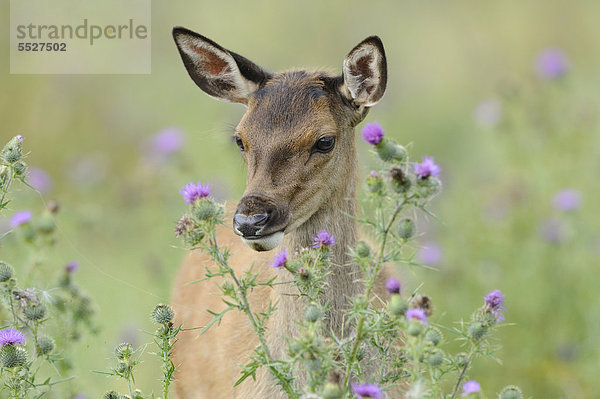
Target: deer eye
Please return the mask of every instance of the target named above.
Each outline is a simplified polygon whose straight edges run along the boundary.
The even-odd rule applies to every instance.
[[[241,138],[235,135],[234,140],[236,144],[242,152],[244,151],[244,147],[243,142]]]
[[[317,152],[326,153],[330,152],[334,147],[335,143],[335,137],[325,137],[318,140],[317,141],[313,147],[313,151]]]

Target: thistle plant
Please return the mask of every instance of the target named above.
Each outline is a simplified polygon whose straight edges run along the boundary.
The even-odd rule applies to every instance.
[[[29,248],[32,254],[30,262],[21,262],[14,267],[0,260],[0,355],[0,391],[8,393],[12,398],[40,397],[52,390],[67,395],[75,395],[73,386],[63,383],[71,380],[72,365],[69,354],[82,334],[83,328],[92,333],[96,331],[92,321],[94,306],[91,300],[75,283],[73,277],[78,264],[72,263],[62,268],[49,269],[46,259],[45,252],[51,249],[56,241],[54,220],[59,208],[56,202],[50,201],[39,217],[29,210],[21,210],[14,213],[10,220],[11,230],[0,237],[2,241],[13,234],[17,240],[13,245],[23,245]],[[12,184],[19,182],[26,185],[27,168],[23,146],[23,136],[19,135],[9,141],[0,153],[0,213],[8,211],[10,203],[9,196]],[[57,275],[55,287],[48,288],[48,276]]]
[[[171,359],[173,346],[176,341],[177,334],[182,330],[181,326],[174,328],[173,321],[175,315],[172,309],[169,305],[159,304],[152,311],[150,317],[153,323],[157,325],[157,329],[152,335],[153,340],[152,344],[156,347],[156,352],[149,352],[160,359],[163,376],[162,377],[162,398],[167,399],[169,395],[169,387],[174,378],[175,366]],[[100,372],[98,373],[121,378],[127,382],[129,394],[125,395],[112,390],[105,393],[104,398],[109,399],[115,398],[120,399],[136,399],[155,398],[154,394],[148,396],[144,396],[141,390],[135,387],[134,369],[141,361],[141,357],[146,351],[148,344],[144,345],[136,350],[133,349],[129,343],[121,343],[115,348],[116,366],[112,368],[109,372]]]
[[[411,398],[455,398],[459,396],[486,397],[476,381],[467,379],[473,364],[480,355],[493,357],[498,348],[492,341],[494,331],[504,320],[504,296],[496,289],[487,295],[482,306],[473,313],[469,322],[460,322],[450,328],[436,323],[431,298],[421,293],[420,286],[411,292],[403,292],[401,281],[390,277],[386,282],[387,297],[376,293],[377,282],[389,274],[392,265],[407,267],[426,267],[415,260],[417,229],[414,219],[419,214],[433,215],[427,204],[441,191],[440,168],[431,157],[425,157],[419,162],[410,161],[406,148],[388,138],[379,124],[370,122],[362,131],[363,139],[371,144],[381,163],[379,170],[370,172],[366,179],[369,212],[357,219],[374,239],[374,246],[361,241],[353,248],[347,248],[361,272],[357,279],[363,290],[349,300],[343,335],[337,335],[327,328],[324,318],[331,306],[326,297],[326,277],[331,272],[330,247],[337,245],[335,237],[326,230],[321,230],[313,238],[313,246],[291,254],[282,248],[277,252],[270,265],[253,265],[245,275],[237,275],[228,262],[230,251],[217,243],[216,227],[223,222],[223,207],[211,198],[208,185],[189,183],[180,191],[189,209],[178,222],[175,231],[188,248],[204,250],[214,261],[214,266],[206,267],[204,277],[197,284],[220,276],[220,292],[227,307],[219,313],[208,310],[213,316],[212,320],[199,332],[216,327],[228,311],[239,311],[246,315],[260,343],[243,368],[237,384],[249,377],[255,377],[258,368],[268,368],[275,382],[291,398],[375,398],[404,396]],[[265,339],[266,321],[278,309],[275,303],[265,304],[263,310],[251,309],[247,297],[248,292],[259,285],[273,288],[274,284],[292,284],[305,304],[305,313],[296,336],[287,337],[288,345],[287,355],[275,359]],[[274,267],[293,278],[273,278],[266,281],[259,280],[255,267]],[[460,340],[464,351],[454,355],[443,348],[448,340]],[[500,398],[523,398],[518,388],[507,387],[499,394]]]

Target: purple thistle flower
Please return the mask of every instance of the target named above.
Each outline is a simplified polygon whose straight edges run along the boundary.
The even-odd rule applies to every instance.
[[[32,212],[27,210],[23,210],[15,213],[11,219],[10,225],[13,229],[21,225],[28,223],[32,218]]]
[[[23,333],[18,330],[11,328],[8,328],[0,330],[0,345],[4,346],[7,345],[20,344],[25,341],[25,337]]]
[[[204,185],[200,182],[197,184],[190,182],[183,187],[180,191],[186,203],[191,204],[197,200],[206,197],[210,195],[210,189],[208,184]]]
[[[380,399],[382,396],[382,391],[377,385],[373,384],[352,384],[352,389],[353,393],[361,398],[371,398]]]
[[[420,179],[424,179],[430,176],[437,177],[441,170],[439,166],[434,163],[433,157],[428,156],[424,156],[421,163],[415,163],[414,168],[415,173]]]
[[[473,116],[478,125],[489,127],[495,126],[501,120],[502,114],[502,104],[498,100],[494,99],[487,99],[483,100],[477,104],[473,112]]]
[[[286,265],[287,261],[287,252],[282,248],[279,252],[274,258],[271,265],[274,267],[278,269]]]
[[[182,131],[176,128],[167,128],[156,133],[152,139],[152,148],[153,152],[159,155],[166,156],[170,155],[180,150],[184,143],[184,135]]]
[[[466,396],[472,394],[479,393],[480,391],[480,385],[477,381],[473,380],[472,380],[465,382],[462,387],[463,392],[461,396]]]
[[[496,317],[496,322],[500,322],[505,320],[504,315],[501,313],[505,310],[504,303],[505,296],[501,292],[501,291],[496,289],[488,293],[485,297],[485,309],[491,313]]]
[[[76,271],[77,269],[78,271],[79,266],[78,262],[74,261],[73,261],[69,263],[64,267],[65,272],[70,275]]]
[[[406,311],[405,315],[408,319],[412,319],[420,321],[423,325],[428,325],[428,320],[424,309],[420,308],[413,308]]]
[[[319,249],[328,246],[336,245],[335,237],[326,230],[320,230],[315,237],[314,235],[313,238],[313,243],[312,248],[315,249]]]
[[[570,188],[558,192],[553,198],[552,202],[553,206],[556,210],[563,211],[568,211],[576,209],[580,206],[581,199],[581,195],[579,191],[575,189]]]
[[[362,130],[362,135],[364,140],[370,144],[375,145],[380,143],[385,133],[382,128],[377,122],[372,122],[374,123],[369,123],[364,126]]]
[[[400,294],[401,288],[401,284],[397,279],[393,278],[389,278],[386,282],[386,290],[391,294]]]
[[[370,176],[374,178],[378,177],[378,173],[375,171],[371,171],[370,174]]]
[[[21,134],[20,134],[16,136],[18,142],[22,142],[24,138]]]
[[[548,48],[539,54],[536,60],[535,65],[538,76],[544,79],[553,80],[562,77],[568,72],[569,66],[568,60],[565,54],[562,50],[555,48]]]
[[[51,177],[47,172],[42,169],[34,167],[30,167],[28,175],[26,179],[27,183],[37,190],[43,194],[47,194],[51,191],[53,183]]]

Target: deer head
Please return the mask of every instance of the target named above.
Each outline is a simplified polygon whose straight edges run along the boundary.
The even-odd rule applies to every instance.
[[[332,204],[332,198],[354,196],[348,189],[357,163],[354,138],[354,126],[363,120],[369,109],[381,99],[386,88],[387,74],[385,53],[381,40],[375,36],[368,37],[351,50],[344,60],[342,76],[332,76],[326,73],[297,70],[271,74],[244,57],[224,48],[207,38],[184,28],[176,27],[172,32],[186,69],[193,80],[204,92],[217,99],[244,104],[248,108],[235,130],[234,139],[248,168],[246,189],[237,207],[233,220],[234,230],[248,246],[258,251],[271,250],[281,243],[285,234],[291,233],[308,221],[317,211]]]

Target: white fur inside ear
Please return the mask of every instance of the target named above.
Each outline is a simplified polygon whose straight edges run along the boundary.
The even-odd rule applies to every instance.
[[[372,46],[366,45],[354,51],[344,60],[343,67],[343,75],[345,85],[355,103],[359,105],[368,107],[376,104],[380,98],[373,99],[372,95],[376,93],[382,79],[379,67],[381,61],[381,54]]]
[[[234,87],[230,93],[231,98],[218,98],[230,101],[239,101],[239,99],[245,99],[251,93],[258,89],[257,84],[243,77],[233,57],[228,53],[192,36],[184,36],[179,39],[180,47],[189,57],[193,62],[196,67],[197,72],[201,74],[208,80],[218,80],[226,83]]]

